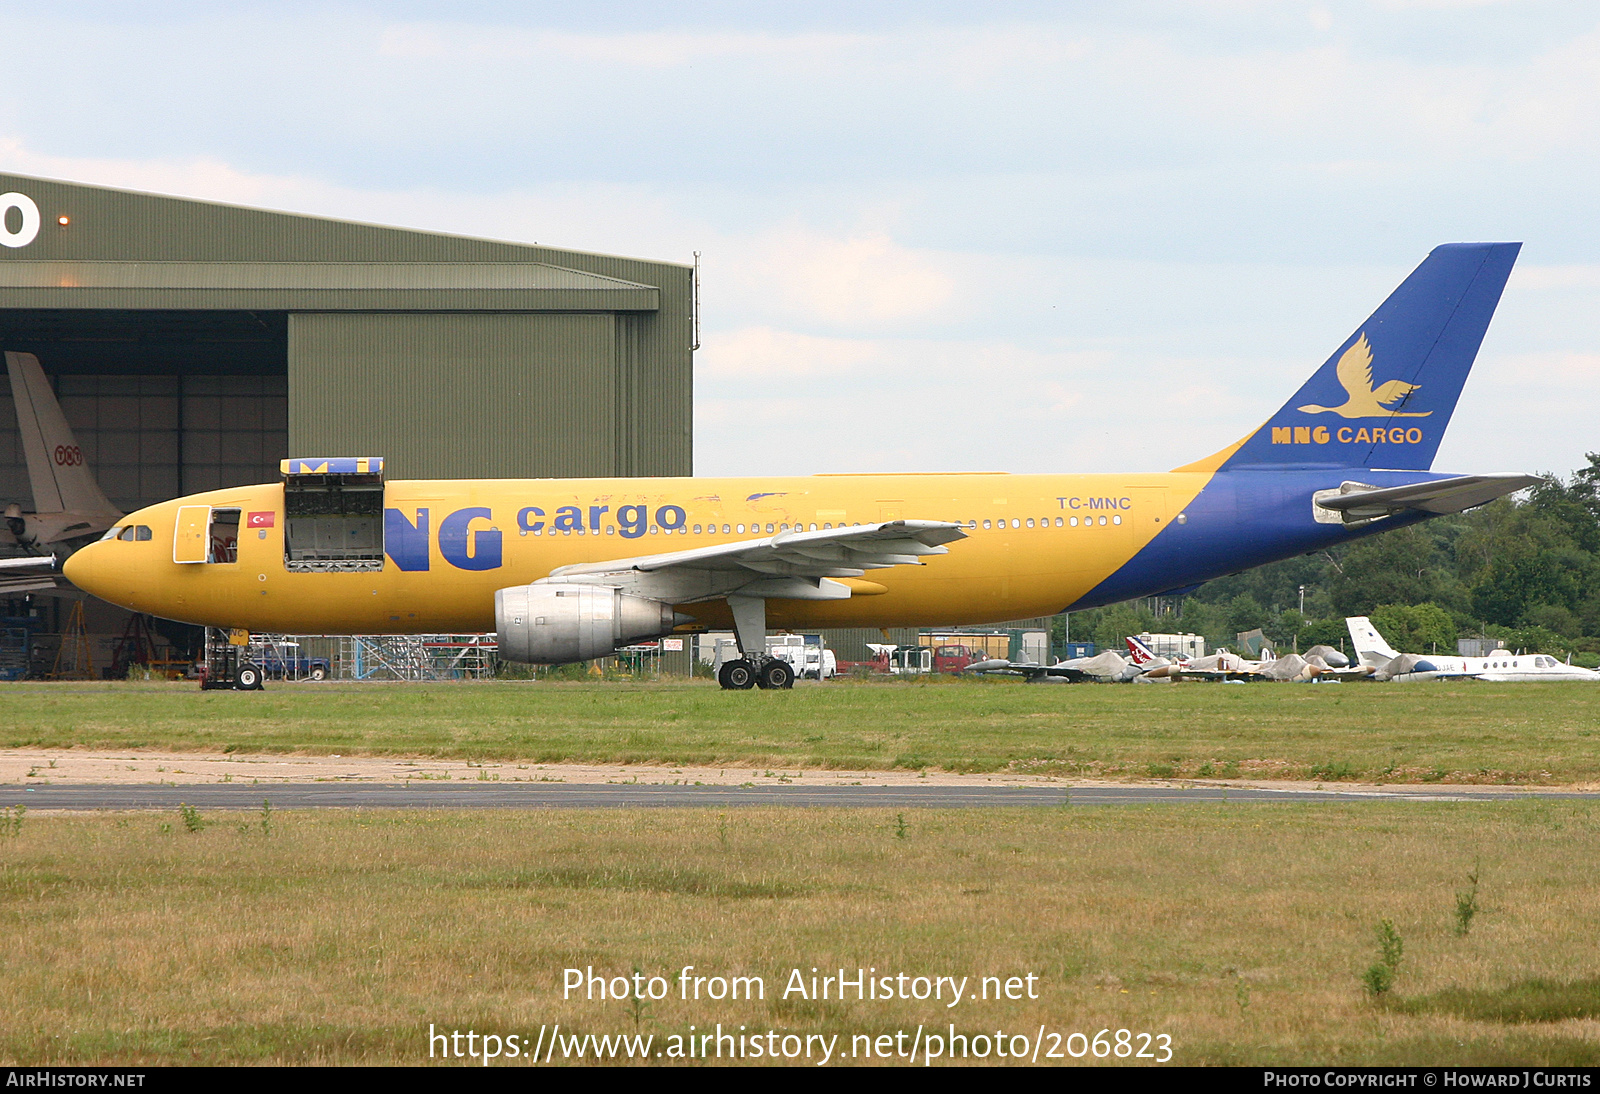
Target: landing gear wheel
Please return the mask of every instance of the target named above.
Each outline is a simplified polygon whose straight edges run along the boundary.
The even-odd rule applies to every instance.
[[[756,674],[756,683],[764,690],[778,690],[792,688],[795,678],[793,670],[787,662],[777,658],[773,658],[760,667]]]
[[[261,690],[263,686],[262,681],[262,675],[260,669],[253,665],[245,664],[239,667],[235,676],[235,688],[240,691]]]
[[[725,662],[718,671],[718,682],[723,689],[732,690],[748,690],[756,684],[756,668],[750,661],[741,658]]]

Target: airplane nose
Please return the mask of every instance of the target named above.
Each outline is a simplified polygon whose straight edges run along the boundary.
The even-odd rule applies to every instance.
[[[90,544],[73,553],[63,565],[62,571],[69,581],[79,588],[92,593],[95,568],[94,554],[103,545],[97,544]]]

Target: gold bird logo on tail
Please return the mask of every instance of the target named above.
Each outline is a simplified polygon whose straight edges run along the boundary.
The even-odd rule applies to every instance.
[[[1430,415],[1433,411],[1405,412],[1389,409],[1387,404],[1395,404],[1422,386],[1398,380],[1392,380],[1374,388],[1372,376],[1373,354],[1364,332],[1340,358],[1336,368],[1336,377],[1347,392],[1347,402],[1332,408],[1309,403],[1296,409],[1305,413],[1333,413],[1348,419],[1378,417],[1422,417]]]

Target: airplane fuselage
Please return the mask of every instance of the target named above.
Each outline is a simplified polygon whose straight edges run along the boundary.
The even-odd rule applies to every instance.
[[[1432,655],[1419,655],[1433,668],[1393,677],[1398,681],[1406,682],[1444,679],[1467,678],[1497,683],[1518,682],[1600,681],[1600,673],[1579,666],[1567,665],[1551,655],[1519,653],[1500,651],[1497,655],[1481,658]]]
[[[422,633],[492,631],[494,591],[542,579],[557,567],[760,539],[791,529],[819,529],[900,519],[960,522],[967,536],[921,566],[895,566],[848,580],[850,599],[823,601],[770,600],[767,611],[773,629],[988,623],[1044,615],[1168,591],[1422,518],[1411,513],[1354,527],[1314,517],[1313,494],[1354,478],[1377,487],[1431,481],[1436,474],[1327,469],[1091,475],[932,474],[720,479],[699,478],[392,481],[384,485],[383,562],[370,572],[292,572],[285,564],[284,490],[280,483],[225,489],[145,508],[118,523],[150,528],[149,539],[108,539],[77,552],[67,572],[73,581],[97,595],[138,611],[198,624],[298,633]],[[179,504],[240,511],[237,545],[229,560],[196,564],[173,562]],[[727,626],[728,605],[720,600],[683,606],[703,626]]]

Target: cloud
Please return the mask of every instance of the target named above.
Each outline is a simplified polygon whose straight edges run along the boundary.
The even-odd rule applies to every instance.
[[[718,475],[831,471],[1160,471],[1217,450],[1257,424],[1273,407],[1242,404],[1233,381],[1259,372],[1259,363],[1100,349],[1042,348],[1000,338],[945,340],[886,337],[809,337],[763,327],[712,333],[701,353],[696,398],[697,473]]]
[[[508,61],[526,62],[565,58],[643,69],[671,68],[722,60],[797,61],[882,44],[884,39],[858,34],[701,32],[664,31],[592,34],[453,23],[412,23],[386,27],[379,37],[378,52],[381,56],[410,59],[459,62]]]
[[[1600,291],[1600,265],[1573,265],[1551,266],[1520,265],[1515,272],[1517,289],[1530,291],[1572,290]]]
[[[946,311],[955,295],[955,279],[936,256],[899,245],[883,230],[838,237],[794,227],[759,236],[744,243],[743,275],[769,287],[789,310],[812,320],[843,325],[931,317]]]
[[[1540,263],[1517,270],[1451,435],[1463,467],[1568,465],[1590,441],[1600,393],[1588,379],[1600,318],[1600,232],[1586,216],[1600,141],[1600,20],[1488,4],[1214,1],[1198,4],[1056,6],[1057,17],[1020,19],[969,6],[959,15],[843,22],[825,12],[783,25],[724,14],[711,29],[570,30],[616,21],[604,13],[562,25],[531,7],[463,21],[402,21],[348,9],[295,21],[209,8],[204,16],[63,25],[39,8],[15,16],[7,31],[42,47],[17,56],[0,116],[0,165],[22,172],[343,218],[683,261],[704,252],[699,454],[703,469],[1162,469],[1221,447],[1261,421],[1437,241],[1522,238]]]

